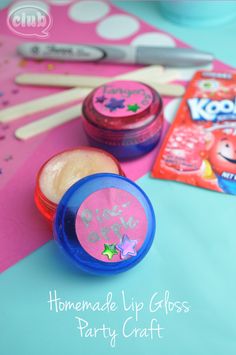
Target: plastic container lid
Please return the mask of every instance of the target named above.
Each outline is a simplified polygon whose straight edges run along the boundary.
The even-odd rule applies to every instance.
[[[163,104],[160,95],[151,87],[141,82],[135,81],[121,80],[123,81],[112,81],[101,86],[92,91],[85,99],[83,105],[83,116],[94,126],[112,131],[116,131],[129,130],[133,131],[138,129],[142,129],[154,121],[162,112]]]
[[[77,182],[64,194],[58,206],[54,223],[54,236],[59,245],[72,260],[84,271],[94,274],[105,275],[114,274],[125,271],[134,266],[143,259],[150,248],[155,234],[155,215],[150,201],[142,189],[129,179],[115,174],[102,173],[92,175],[84,178]]]

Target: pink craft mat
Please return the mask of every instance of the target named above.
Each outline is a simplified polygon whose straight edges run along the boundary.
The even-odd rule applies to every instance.
[[[23,124],[44,116],[54,110],[50,110],[40,114],[27,117],[9,124],[0,124],[0,224],[1,228],[0,237],[0,271],[3,271],[41,246],[51,238],[51,232],[47,224],[39,214],[34,204],[33,197],[36,173],[44,161],[54,154],[68,148],[87,144],[81,125],[80,118],[27,141],[20,141],[14,138],[14,130]],[[7,9],[0,11],[1,34],[0,39],[0,109],[34,98],[43,96],[61,90],[32,87],[21,87],[14,84],[14,78],[17,74],[25,72],[48,72],[59,73],[101,75],[109,77],[127,72],[138,67],[122,65],[59,63],[48,61],[36,62],[27,60],[23,61],[16,54],[15,47],[19,44],[27,40],[11,33],[6,24]],[[67,16],[67,10],[70,5],[58,6],[50,4],[50,13],[54,21],[53,26],[50,31],[50,36],[47,41],[56,42],[105,43],[116,43],[129,44],[135,36],[148,32],[160,32],[153,27],[138,19],[140,26],[139,30],[133,35],[123,40],[109,41],[102,38],[96,33],[96,23],[84,24],[72,21]],[[149,172],[157,154],[158,148],[139,160],[121,164],[128,177],[135,180]],[[114,14],[121,14],[125,13],[110,4],[110,12],[106,16]],[[213,68],[222,70],[226,66],[216,61]],[[178,40],[175,39],[177,46],[187,46]],[[165,122],[165,132],[169,123]],[[170,100],[165,99],[165,104]]]

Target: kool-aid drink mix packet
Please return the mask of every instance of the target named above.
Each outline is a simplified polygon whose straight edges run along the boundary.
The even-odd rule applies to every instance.
[[[232,194],[236,194],[236,74],[229,73],[197,72],[190,84],[178,110],[175,120],[168,133],[162,146],[152,171],[153,176],[158,178],[174,180],[201,187]]]

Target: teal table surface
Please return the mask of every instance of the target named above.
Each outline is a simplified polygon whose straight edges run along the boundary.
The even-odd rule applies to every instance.
[[[232,355],[236,353],[236,329],[235,325],[236,311],[235,305],[236,293],[235,273],[236,269],[236,238],[235,197],[167,181],[155,180],[146,175],[137,182],[149,196],[156,212],[157,222],[157,230],[154,243],[148,255],[137,267],[126,273],[106,278],[88,276],[79,272],[60,253],[53,240],[2,274],[0,282],[0,355],[55,355],[94,354],[105,355],[109,354],[166,355],[224,355]],[[201,30],[181,28],[166,21],[159,16],[155,1],[138,2],[118,1],[117,5],[181,39],[194,47],[213,51],[218,58],[232,65],[236,65],[236,52],[232,49],[236,31],[236,23],[219,28]],[[81,308],[83,300],[91,303],[87,310]],[[115,302],[115,310],[111,311],[111,302]],[[72,307],[72,302],[77,303],[77,310]]]
[[[235,67],[236,65],[236,51],[234,50],[234,46],[236,31],[236,19],[224,25],[199,28],[182,27],[170,22],[162,17],[159,11],[158,5],[158,1],[114,1],[112,2],[127,12],[132,13],[141,18],[150,24],[172,34],[192,46],[192,47],[207,51],[211,51],[215,56],[218,59],[226,63]],[[213,7],[215,0],[212,1]],[[204,0],[201,0],[204,4]]]

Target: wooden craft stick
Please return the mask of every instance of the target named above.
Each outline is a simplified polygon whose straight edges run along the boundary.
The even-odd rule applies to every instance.
[[[86,88],[74,88],[58,93],[49,95],[45,97],[37,99],[32,100],[25,103],[19,104],[6,109],[0,111],[0,122],[8,122],[22,117],[28,115],[48,109],[54,107],[71,102],[77,99],[81,99],[87,95],[92,89]],[[179,85],[169,84],[158,84],[147,79],[154,78],[163,72],[162,67],[156,66],[150,66],[122,75],[115,77],[115,79],[126,79],[130,80],[134,79],[142,81],[152,86],[158,90],[162,95],[175,96],[182,96],[185,90],[183,86]],[[92,78],[93,84],[91,80],[90,85],[97,83],[101,79],[100,84],[104,83],[105,77],[100,78]],[[60,75],[61,80],[66,80],[67,75],[64,76]],[[106,78],[107,82],[111,80],[111,78]]]
[[[16,83],[22,85],[44,86],[53,87],[79,87],[94,88],[104,84],[113,79],[108,78],[93,76],[74,75],[52,74],[35,74],[31,73],[29,74],[21,74],[16,77],[15,80]],[[165,70],[164,72],[158,71],[154,72],[153,69],[148,71],[144,70],[137,73],[136,72],[132,72],[122,75],[117,76],[116,79],[123,80],[134,80],[141,81],[145,83],[153,82],[158,83],[166,83],[178,79],[179,75],[178,71]]]
[[[158,84],[160,83],[150,82],[149,81],[145,83],[148,84],[159,92],[161,95],[166,96],[178,97],[183,96],[184,92],[185,94],[185,89],[183,85],[177,84]]]
[[[161,72],[159,76],[158,74],[158,79],[154,81],[160,83],[168,83],[175,80],[179,80],[181,79],[181,75],[179,71],[174,69],[172,70],[166,69],[162,74]]]
[[[24,85],[44,86],[69,87],[89,87],[94,88],[103,84],[109,81],[113,80],[113,78],[96,76],[76,75],[54,74],[47,74],[27,73],[16,76],[15,81],[17,84]],[[153,81],[158,80],[159,75],[163,75],[163,68],[160,66],[151,66],[143,68],[121,75],[117,76],[116,79],[125,79],[134,80],[153,79]]]
[[[84,98],[91,90],[87,88],[75,88],[58,93],[49,95],[45,97],[40,98],[16,105],[0,111],[0,122],[8,122],[33,113],[40,112],[47,109],[64,104],[77,100]]]
[[[38,134],[42,133],[46,131],[78,117],[80,116],[81,110],[81,104],[79,105],[75,105],[70,108],[48,116],[19,128],[15,133],[16,137],[23,140],[28,139]],[[165,90],[165,95],[171,94],[173,97],[173,85],[169,85],[165,84],[166,85],[162,85],[163,90]],[[175,85],[175,95],[178,96],[183,94],[183,87],[180,85]],[[157,90],[159,89],[159,84],[154,83],[150,85]]]
[[[149,80],[158,81],[159,76],[163,75],[163,74],[165,71],[163,67],[156,65],[150,65],[152,66],[147,66],[140,69],[116,76],[114,79],[125,80],[132,80],[143,81],[144,79]]]
[[[26,84],[41,85],[63,87],[83,86],[94,88],[100,85],[102,85],[111,80],[111,78],[68,75],[46,74],[22,74],[17,77],[16,80],[17,83]],[[164,95],[173,96],[182,96],[184,92],[184,87],[180,85],[172,84],[162,84],[169,79],[176,79],[176,72],[168,71],[166,75],[152,67],[153,68],[143,68],[136,72],[136,71],[115,77],[116,80],[139,80],[154,87],[158,90],[160,94]],[[158,79],[159,77],[163,83],[159,83]],[[158,76],[158,71],[160,74]]]
[[[25,140],[42,133],[47,131],[53,128],[61,125],[67,122],[79,117],[81,114],[81,104],[78,104],[71,107],[56,113],[45,117],[36,121],[23,126],[19,128],[15,131],[15,135],[18,139]]]
[[[74,89],[67,90],[59,93],[48,95],[48,96],[32,100],[24,103],[18,104],[9,108],[1,110],[0,113],[0,122],[9,122],[20,118],[24,116],[32,114],[38,112],[67,103],[71,102],[77,99],[81,99],[87,95],[91,90],[87,88],[72,88]],[[132,74],[136,73],[138,74],[143,73],[144,77],[146,75],[148,70],[152,70],[155,75],[162,72],[163,68],[159,66],[153,66],[147,67],[136,70],[132,72]],[[113,79],[111,78],[106,78],[107,82]],[[99,79],[104,80],[104,77]],[[127,76],[131,74],[128,72]],[[96,78],[92,80],[97,80]],[[64,81],[64,75],[63,78]]]
[[[35,122],[26,125],[16,130],[15,134],[17,138],[24,140],[31,138],[38,134],[42,133],[80,116],[81,108],[81,104],[75,105],[70,108],[51,115],[45,117]],[[149,86],[150,85],[160,92],[160,86],[162,90],[164,95],[180,96],[183,95],[184,91],[185,90],[183,86],[179,85],[161,84],[149,82]],[[129,74],[116,77],[118,79],[134,79],[129,75],[133,73],[127,73]],[[143,71],[144,76],[146,71]]]
[[[38,74],[30,73],[28,74],[21,74],[16,77],[15,80],[16,83],[22,85],[44,86],[51,87],[84,87],[88,88],[89,87],[93,88],[101,85],[107,82],[109,78],[92,76],[74,75],[52,74]]]

